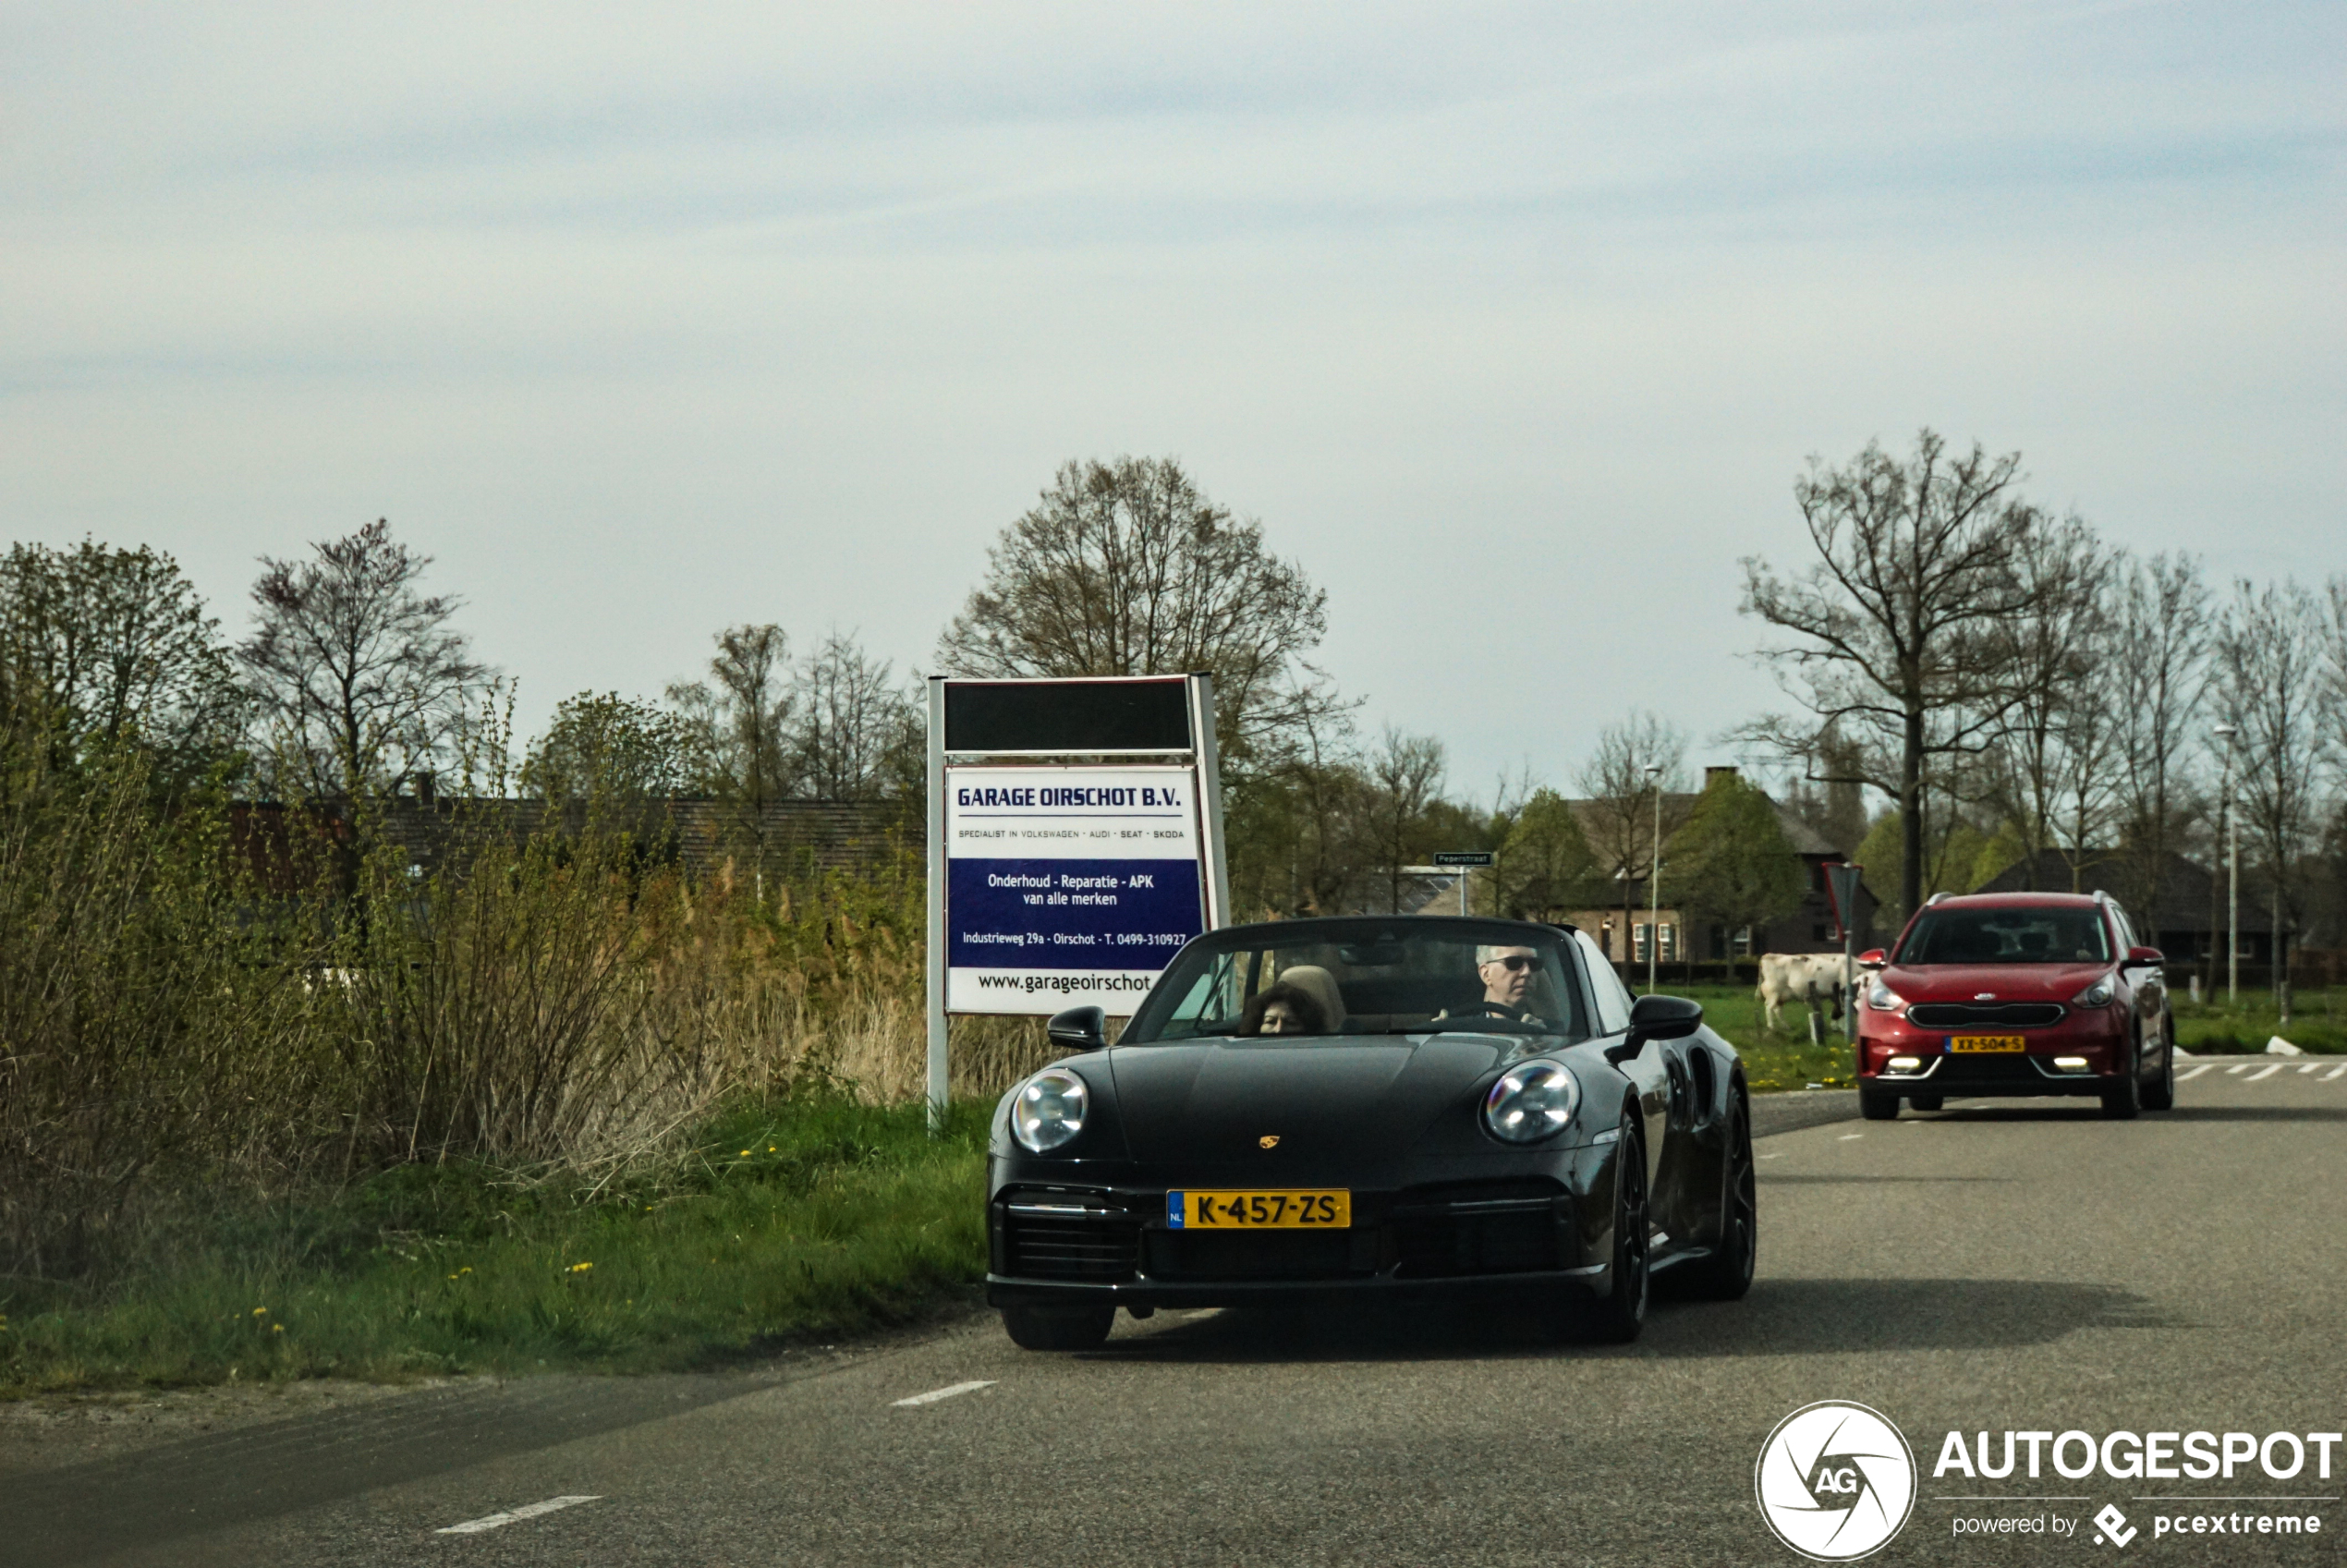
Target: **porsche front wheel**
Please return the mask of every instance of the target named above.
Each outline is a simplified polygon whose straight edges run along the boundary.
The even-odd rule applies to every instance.
[[[1720,1236],[1710,1256],[1691,1267],[1690,1282],[1696,1295],[1712,1300],[1736,1300],[1746,1295],[1754,1277],[1757,1260],[1757,1183],[1747,1107],[1740,1094],[1733,1100],[1723,1133],[1721,1211]]]
[[[1611,1264],[1607,1293],[1589,1304],[1586,1321],[1589,1338],[1607,1343],[1627,1343],[1636,1339],[1642,1330],[1649,1295],[1648,1215],[1644,1153],[1636,1121],[1625,1113],[1617,1146],[1614,1178],[1615,1197]]]
[[[1074,1307],[1008,1307],[1000,1311],[1006,1333],[1021,1348],[1038,1351],[1077,1351],[1096,1348],[1105,1342],[1113,1326],[1115,1307],[1110,1306]]]

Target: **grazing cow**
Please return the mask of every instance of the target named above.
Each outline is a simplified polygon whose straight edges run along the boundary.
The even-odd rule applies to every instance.
[[[1779,1027],[1782,1007],[1790,1003],[1803,1003],[1840,1020],[1842,990],[1854,978],[1856,966],[1839,954],[1768,954],[1760,958],[1757,991],[1764,1009],[1765,1027],[1774,1032]]]

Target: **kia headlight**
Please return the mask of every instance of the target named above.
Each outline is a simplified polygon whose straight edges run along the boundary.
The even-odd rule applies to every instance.
[[[1071,1070],[1052,1067],[1035,1075],[1015,1093],[1010,1114],[1011,1129],[1019,1144],[1032,1152],[1042,1153],[1063,1147],[1081,1133],[1088,1109],[1088,1090],[1083,1079]]]
[[[2098,1008],[2109,1005],[2113,1000],[2115,992],[2111,979],[2107,977],[2098,980],[2072,999],[2073,1005],[2090,1008]]]
[[[1508,1070],[1494,1084],[1486,1098],[1483,1113],[1486,1127],[1497,1137],[1511,1143],[1531,1143],[1558,1132],[1571,1120],[1579,1100],[1577,1083],[1569,1070],[1553,1062],[1531,1062]]]
[[[1905,1005],[1905,1001],[1878,978],[1868,990],[1866,998],[1867,1006],[1875,1011],[1894,1012]]]

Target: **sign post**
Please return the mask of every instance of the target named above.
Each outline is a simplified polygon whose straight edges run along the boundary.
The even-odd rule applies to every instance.
[[[1472,869],[1489,868],[1494,864],[1495,857],[1492,852],[1481,851],[1434,852],[1429,867],[1401,867],[1403,872],[1417,874],[1437,874],[1454,871],[1457,875],[1461,917],[1468,916],[1470,910],[1469,886]]]
[[[927,1010],[929,1103],[933,1125],[942,1123],[949,1091],[948,1019],[951,1015],[1046,1015],[1087,1003],[1128,1016],[1182,944],[1230,918],[1210,675],[930,682]]]
[[[1854,978],[1855,933],[1854,919],[1864,868],[1858,865],[1845,862],[1825,866],[1828,892],[1843,942],[1843,1021],[1845,1039],[1854,1040],[1856,1035],[1854,1011],[1858,1002],[1858,989]]]

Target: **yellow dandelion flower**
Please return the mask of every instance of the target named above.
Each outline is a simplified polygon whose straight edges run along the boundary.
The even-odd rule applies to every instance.
[[[283,1323],[275,1323],[271,1326],[273,1333],[281,1333],[285,1331]]]
[[[775,1146],[769,1145],[767,1150],[769,1152],[777,1152]]]
[[[458,1271],[461,1274],[468,1274],[474,1271],[470,1266],[462,1266]]]
[[[591,1261],[581,1261],[572,1266],[568,1271],[576,1273],[590,1270],[594,1266]]]
[[[264,1307],[256,1307],[252,1311],[252,1315],[256,1317],[265,1315],[268,1309]]]
[[[751,1155],[752,1149],[745,1149],[739,1151],[740,1157],[747,1158]]]

